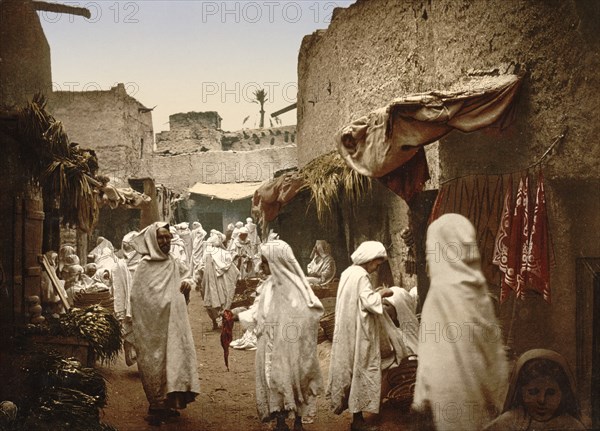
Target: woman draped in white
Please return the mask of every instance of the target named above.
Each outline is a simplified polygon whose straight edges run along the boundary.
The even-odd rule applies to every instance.
[[[308,281],[312,284],[323,285],[332,281],[336,274],[336,266],[335,261],[331,253],[331,246],[326,240],[317,240],[311,254],[312,259],[307,268]]]
[[[206,247],[204,239],[206,237],[207,233],[203,228],[200,222],[192,222],[192,260],[194,265],[193,269],[194,273],[199,266]]]
[[[289,430],[285,422],[289,412],[295,412],[294,431],[302,430],[302,418],[315,408],[316,398],[321,389],[322,379],[317,354],[317,339],[319,320],[323,313],[323,306],[313,292],[300,267],[289,245],[280,239],[264,243],[260,248],[262,264],[261,269],[268,277],[263,284],[256,312],[258,344],[256,354],[256,397],[259,416],[262,421],[277,419],[276,430]]]
[[[163,222],[156,222],[143,230],[132,242],[132,246],[143,256],[135,273],[131,297],[132,319],[137,352],[137,361],[143,386],[150,405],[149,423],[156,425],[169,416],[178,416],[178,412],[172,408],[185,408],[188,403],[193,401],[199,392],[199,380],[194,343],[184,294],[189,292],[193,284],[191,280],[181,280],[181,275],[188,269],[181,266],[180,262],[169,254],[171,237],[168,224]]]
[[[261,241],[258,233],[257,226],[253,221],[252,217],[247,217],[245,226],[248,231],[248,237],[252,245],[251,253],[253,257],[258,251],[258,247]]]
[[[341,274],[336,301],[334,336],[332,346],[327,396],[330,400],[334,413],[340,414],[347,409],[353,416],[351,430],[375,430],[364,421],[362,412],[379,413],[381,393],[381,378],[380,323],[378,318],[383,314],[383,298],[391,296],[392,292],[388,287],[375,292],[368,277],[387,257],[385,247],[378,241],[364,241],[351,256],[353,264]]]
[[[213,323],[213,329],[217,329],[222,321],[221,314],[224,310],[231,308],[235,291],[236,282],[240,273],[237,268],[233,263],[231,253],[222,247],[222,237],[215,234],[208,239],[206,249],[200,263],[195,275],[196,282],[200,284],[203,301],[207,312]]]
[[[416,411],[426,411],[431,409],[436,430],[479,430],[492,419],[501,408],[506,388],[508,369],[499,326],[481,267],[475,229],[469,220],[459,214],[447,214],[440,217],[429,226],[426,239],[427,263],[431,284],[423,306],[418,351],[419,360],[413,406]]]

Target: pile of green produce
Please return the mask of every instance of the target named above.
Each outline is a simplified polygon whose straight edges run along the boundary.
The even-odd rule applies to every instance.
[[[106,382],[96,369],[84,367],[77,360],[64,358],[53,352],[38,351],[33,352],[20,371],[26,375],[25,380],[28,390],[28,395],[20,401],[17,418],[9,424],[0,427],[0,431],[22,431],[26,430],[49,431],[71,431],[75,430],[90,431],[110,431],[115,429],[109,425],[100,422],[100,409],[104,407],[107,401]]]
[[[112,312],[98,305],[94,305],[82,309],[78,308],[73,308],[67,313],[61,316],[59,323],[63,334],[69,336],[77,336],[90,343],[91,346],[97,358],[103,362],[110,362],[115,360],[122,347],[122,342],[120,324]]]
[[[83,308],[73,308],[56,319],[49,318],[45,323],[36,325],[30,324],[25,327],[23,332],[26,334],[66,336],[75,336],[89,343],[97,359],[104,363],[114,361],[122,348],[122,341],[120,324],[112,312],[99,305],[94,305]]]

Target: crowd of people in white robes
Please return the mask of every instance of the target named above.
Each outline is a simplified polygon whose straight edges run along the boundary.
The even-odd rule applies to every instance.
[[[463,215],[445,214],[429,225],[426,242],[427,250],[457,249],[454,259],[431,252],[426,257],[430,287],[419,318],[417,290],[374,285],[371,276],[388,258],[385,246],[377,241],[363,241],[350,256],[352,264],[339,275],[335,308],[335,324],[328,375],[324,382],[317,354],[317,337],[324,308],[314,291],[337,279],[337,270],[330,246],[325,240],[316,241],[306,273],[302,269],[290,245],[272,233],[262,243],[252,219],[230,225],[225,234],[215,230],[207,233],[198,222],[173,225],[159,222],[125,236],[118,252],[102,237],[90,254],[93,264],[82,269],[71,247],[49,255],[63,279],[66,296],[71,297],[76,290],[108,285],[114,297],[115,313],[122,323],[127,364],[137,363],[149,406],[148,422],[157,425],[178,413],[200,393],[196,353],[186,305],[194,288],[200,292],[207,313],[215,330],[221,326],[224,311],[231,309],[237,281],[258,274],[262,279],[251,307],[234,312],[246,332],[230,346],[255,351],[256,405],[260,421],[275,421],[275,431],[289,430],[286,420],[293,415],[293,430],[300,431],[316,411],[317,396],[324,394],[334,414],[351,413],[351,431],[377,430],[363,413],[378,414],[381,408],[383,375],[410,355],[419,357],[412,407],[415,429],[453,430],[582,429],[572,373],[563,357],[556,352],[538,349],[525,354],[517,361],[509,380],[509,366],[499,324],[483,273],[473,225]],[[57,302],[47,293],[46,302]]]

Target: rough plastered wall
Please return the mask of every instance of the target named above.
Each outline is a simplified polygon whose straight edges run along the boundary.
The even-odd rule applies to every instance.
[[[178,193],[186,192],[193,185],[198,182],[209,184],[222,183],[251,182],[258,182],[272,179],[276,171],[297,167],[297,146],[288,146],[271,149],[262,149],[250,151],[215,151],[174,155],[154,155],[148,168],[157,184],[163,184]]]
[[[568,128],[568,133],[544,165],[551,232],[557,257],[551,285],[555,301],[550,305],[535,297],[519,305],[514,329],[516,354],[535,346],[553,348],[564,354],[572,365],[576,363],[575,322],[575,258],[600,255],[600,240],[590,238],[590,233],[600,231],[600,219],[597,215],[600,160],[598,109],[600,83],[599,66],[600,2],[568,0],[561,1],[429,0],[360,0],[346,9],[338,9],[328,29],[304,38],[299,56],[298,139],[300,166],[334,148],[333,135],[345,124],[403,94],[446,89],[473,70],[518,69],[526,72],[517,104],[516,122],[506,131],[486,130],[471,134],[451,133],[439,143],[440,181],[471,173],[506,173],[520,170],[538,159],[558,135]],[[501,310],[503,319],[513,311]]]
[[[0,107],[5,108],[19,107],[31,100],[34,94],[38,92],[48,95],[52,92],[51,73],[50,48],[41,26],[39,18],[31,3],[20,0],[2,0],[0,6]]]
[[[123,179],[146,176],[144,160],[151,158],[154,143],[152,116],[139,101],[128,95],[123,84],[119,84],[108,91],[87,91],[83,92],[69,91],[53,92],[48,103],[48,110],[58,120],[62,121],[69,137],[72,142],[78,142],[82,148],[90,148],[96,151],[99,161],[101,174],[118,177]]]

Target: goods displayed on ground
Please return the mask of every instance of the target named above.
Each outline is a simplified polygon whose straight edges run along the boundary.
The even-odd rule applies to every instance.
[[[95,358],[103,362],[110,362],[115,360],[122,347],[122,342],[120,324],[112,312],[98,305],[94,305],[86,308],[73,308],[56,319],[47,319],[46,323],[38,325],[29,324],[25,326],[23,331],[24,335],[34,335],[55,336],[53,344],[61,344],[60,337],[64,337],[64,344],[73,344],[70,340],[74,337],[81,341],[87,342]],[[33,341],[48,344],[47,340],[34,337]]]
[[[246,279],[241,279],[237,280],[234,298],[231,307],[233,309],[239,307],[248,307],[252,305],[256,296],[256,290],[261,281],[261,278],[248,278]]]
[[[82,308],[94,305],[98,305],[106,309],[110,310],[114,310],[114,299],[108,290],[103,291],[89,292],[82,291],[74,293],[73,297],[73,301],[74,307]]]
[[[54,352],[32,351],[16,372],[22,379],[21,388],[27,389],[11,403],[2,402],[3,410],[7,410],[9,414],[5,420],[0,421],[0,431],[23,431],[27,430],[54,431],[89,430],[94,431],[111,431],[116,429],[100,422],[100,409],[106,406],[107,398],[106,382],[99,372],[93,368],[83,367],[80,362],[72,358],[65,358]]]
[[[402,359],[398,367],[393,368],[388,371],[386,378],[390,388],[384,398],[391,402],[399,408],[407,410],[409,409],[413,399],[416,379],[416,375],[418,360],[416,355],[411,355]]]

